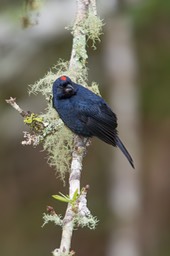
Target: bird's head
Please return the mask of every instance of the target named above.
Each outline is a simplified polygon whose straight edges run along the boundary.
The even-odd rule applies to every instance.
[[[76,88],[76,84],[72,82],[70,78],[66,76],[62,76],[55,80],[55,81],[53,85],[53,93],[54,97],[57,97],[59,99],[66,99],[71,97],[76,94],[77,90]]]

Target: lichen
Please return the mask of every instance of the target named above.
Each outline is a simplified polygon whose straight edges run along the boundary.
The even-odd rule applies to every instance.
[[[93,49],[96,49],[96,42],[99,41],[100,41],[100,37],[102,33],[102,28],[104,24],[102,20],[97,16],[94,13],[90,8],[89,11],[89,12],[87,17],[83,25],[85,32],[86,30],[87,40],[92,40],[92,45]]]
[[[100,96],[101,94],[100,93],[98,84],[96,82],[92,82],[91,86],[89,87],[88,88],[96,94]]]
[[[93,216],[90,214],[86,216],[80,216],[78,213],[76,216],[75,214],[74,221],[74,226],[75,228],[80,227],[88,227],[90,229],[95,229],[98,222],[98,221],[97,217]]]
[[[70,168],[71,156],[73,145],[73,134],[63,123],[63,126],[54,134],[47,136],[44,142],[43,146],[46,151],[47,149],[48,157],[48,164],[51,166],[55,167],[56,170],[58,175],[62,180],[64,183],[64,180],[66,172],[69,172]]]
[[[29,85],[29,94],[35,94],[41,93],[48,101],[52,93],[52,85],[56,78],[64,74],[69,76],[69,73],[68,68],[69,62],[64,61],[60,59],[56,65],[41,79],[33,84],[34,85]]]
[[[49,135],[44,138],[43,145],[43,149],[47,151],[47,161],[49,165],[55,167],[57,175],[64,181],[65,176],[66,172],[69,172],[70,168],[71,155],[72,151],[73,143],[73,133],[63,124],[56,111],[52,107],[52,102],[48,102],[52,96],[52,85],[55,80],[60,76],[64,74],[70,76],[71,76],[71,72],[68,71],[68,62],[62,61],[64,60],[59,60],[58,64],[51,69],[45,76],[34,84],[29,87],[29,92],[34,94],[41,93],[46,99],[48,103],[46,109],[42,115],[43,119],[47,121],[53,129]],[[54,127],[59,123],[58,127]]]
[[[48,103],[46,108],[44,112],[41,116],[48,125],[45,127],[44,132],[48,135],[43,137],[43,149],[47,151],[47,161],[49,165],[55,168],[57,174],[61,179],[64,183],[65,174],[70,171],[71,156],[73,149],[73,134],[64,124],[59,117],[55,109],[52,108],[52,103],[50,99],[52,98],[52,85],[55,80],[60,76],[64,74],[70,77],[73,81],[83,85],[87,87],[87,81],[86,83],[87,75],[87,70],[84,63],[84,68],[82,73],[82,69],[78,69],[76,75],[76,79],[74,76],[74,71],[71,69],[69,69],[69,62],[64,61],[60,59],[56,65],[41,79],[34,84],[29,86],[29,93],[36,94],[40,93],[44,96]],[[98,86],[96,83],[92,83],[92,86],[88,86],[88,88],[97,94],[99,94]]]
[[[43,223],[42,227],[44,227],[47,223],[52,222],[56,223],[54,224],[57,225],[62,226],[63,224],[62,216],[61,215],[53,214],[54,215],[44,213],[43,216]]]

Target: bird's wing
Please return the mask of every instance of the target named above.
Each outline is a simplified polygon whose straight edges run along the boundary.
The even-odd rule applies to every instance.
[[[113,145],[113,146],[117,145],[115,140],[117,135],[116,126],[117,128],[117,120],[116,116],[112,111],[107,105],[106,103],[101,103],[96,106],[95,104],[91,106],[91,107],[87,109],[82,111],[80,114],[80,118],[84,123],[88,129],[92,134],[92,135],[97,137],[109,144]]]

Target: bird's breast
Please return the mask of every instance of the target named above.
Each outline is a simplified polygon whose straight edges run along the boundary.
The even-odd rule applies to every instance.
[[[89,131],[84,122],[82,121],[80,117],[80,113],[79,109],[76,105],[71,102],[72,101],[68,99],[66,100],[61,100],[55,105],[56,107],[56,109],[60,117],[64,123],[73,133],[86,137],[91,137],[92,135]]]

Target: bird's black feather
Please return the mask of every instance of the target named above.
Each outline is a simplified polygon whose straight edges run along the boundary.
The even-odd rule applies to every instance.
[[[53,106],[57,111],[60,117],[68,128],[76,134],[86,137],[91,137],[95,136],[105,142],[114,146],[118,146],[130,163],[134,169],[134,166],[132,158],[118,136],[117,127],[117,118],[115,114],[101,97],[95,94],[91,91],[84,87],[71,81],[70,77],[62,76],[55,81],[53,85]]]
[[[116,144],[119,148],[124,154],[130,163],[133,168],[135,168],[134,165],[133,160],[129,153],[122,142],[118,136],[116,138]]]

